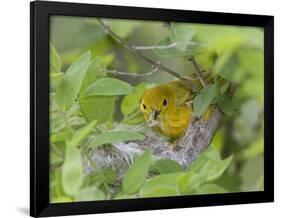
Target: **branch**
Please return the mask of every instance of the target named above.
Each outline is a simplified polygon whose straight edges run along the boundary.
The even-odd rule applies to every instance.
[[[144,73],[127,72],[120,71],[115,69],[113,70],[105,69],[105,72],[109,74],[116,75],[123,75],[137,77],[141,77],[150,76],[159,71],[160,70],[156,68],[148,72]],[[189,77],[190,82],[191,81],[195,81],[200,79],[197,77]],[[200,72],[202,73],[206,71],[204,70],[202,71]]]
[[[201,75],[201,72],[199,67],[193,56],[190,56],[188,60],[192,63],[195,69],[195,72],[197,76],[200,81],[200,82],[204,88],[206,87],[206,83]]]
[[[144,73],[140,73],[124,72],[116,70],[110,70],[106,69],[105,71],[110,74],[115,75],[123,75],[134,76],[138,76],[140,77],[145,76],[149,76],[159,71],[157,68],[154,69],[148,72]]]
[[[167,49],[174,48],[178,46],[182,46],[193,45],[197,44],[195,42],[191,42],[183,43],[176,42],[169,44],[165,45],[161,45],[147,46],[136,46],[132,45],[132,47],[136,50],[152,50],[157,49],[162,50]]]
[[[179,73],[165,66],[159,62],[157,62],[145,56],[141,51],[137,50],[131,45],[125,42],[119,35],[115,33],[105,21],[101,19],[98,19],[98,21],[102,26],[103,27],[105,32],[108,34],[114,39],[120,43],[129,50],[134,53],[140,57],[144,60],[160,70],[164,71],[176,77],[181,80],[183,80],[188,87],[194,91],[196,91],[196,86],[188,79],[190,78],[185,77]]]

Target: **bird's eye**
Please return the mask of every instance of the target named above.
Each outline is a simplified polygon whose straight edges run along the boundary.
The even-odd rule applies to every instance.
[[[167,105],[167,101],[168,100],[164,99],[163,104],[165,107]]]
[[[143,106],[144,110],[146,110],[146,105],[144,103]]]

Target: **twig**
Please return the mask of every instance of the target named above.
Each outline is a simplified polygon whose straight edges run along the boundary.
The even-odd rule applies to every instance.
[[[132,129],[131,128],[130,132],[134,132],[135,131],[139,128],[146,124],[146,121],[143,121],[143,122]]]
[[[204,88],[206,87],[206,83],[201,75],[201,72],[199,67],[193,56],[189,57],[188,59],[193,65],[195,69],[195,72],[197,76],[200,81],[200,82]]]
[[[101,173],[99,168],[94,161],[90,155],[88,150],[84,147],[81,147],[82,153],[83,151],[84,156],[89,163],[91,168],[92,168],[91,171],[92,172],[94,171],[96,174],[102,178],[104,178],[104,175]]]
[[[141,76],[139,77],[145,76],[149,76],[157,72],[158,70],[159,72],[158,68],[156,68],[151,71],[144,73],[138,73],[128,72],[124,72],[116,70],[108,70],[106,69],[105,71],[110,74],[117,75],[121,75],[136,76]]]
[[[115,69],[113,70],[105,69],[105,72],[109,74],[116,75],[124,75],[136,77],[143,77],[152,75],[160,70],[156,68],[148,72],[144,73],[127,72],[120,71]],[[191,81],[195,81],[200,79],[197,77],[191,77],[187,78]],[[206,71],[204,70],[202,71],[200,72],[202,73]]]
[[[174,48],[178,46],[194,45],[197,43],[193,42],[184,43],[175,42],[170,44],[165,45],[161,45],[145,46],[136,46],[132,45],[132,47],[136,50],[150,50],[157,49],[162,50],[167,49]]]
[[[98,171],[98,169],[96,165],[90,156],[88,152],[85,147],[82,147],[81,149],[84,155],[89,162],[92,168],[96,171]]]
[[[159,62],[157,62],[145,56],[141,51],[137,50],[131,45],[125,42],[119,35],[115,33],[105,21],[101,19],[98,19],[98,21],[102,26],[107,34],[108,34],[114,39],[120,43],[129,50],[137,55],[147,62],[153,65],[154,67],[164,71],[178,78],[179,79],[184,81],[188,87],[195,91],[196,91],[196,87],[190,80],[179,73],[165,66]]]

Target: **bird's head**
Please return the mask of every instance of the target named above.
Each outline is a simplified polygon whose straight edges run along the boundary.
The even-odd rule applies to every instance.
[[[168,88],[164,86],[158,86],[153,88],[146,90],[142,98],[141,107],[141,109],[143,113],[145,118],[150,126],[156,126],[161,120],[165,119],[165,114],[167,113],[169,106],[173,103],[172,100],[172,94]]]

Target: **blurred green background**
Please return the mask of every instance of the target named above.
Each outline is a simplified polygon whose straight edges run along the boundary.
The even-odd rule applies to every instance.
[[[70,167],[76,164],[80,166],[82,161],[79,153],[67,149],[68,144],[73,141],[76,132],[88,125],[95,126],[95,132],[89,134],[94,134],[116,129],[119,124],[136,126],[144,121],[139,109],[139,102],[141,95],[146,88],[176,79],[165,72],[158,72],[148,76],[134,76],[152,70],[152,66],[127,50],[120,44],[107,35],[95,18],[87,18],[60,16],[50,16],[50,29],[51,57],[50,73],[51,87],[50,91],[51,101],[50,109],[51,119],[51,167],[50,174],[51,190],[50,194],[52,202],[60,202],[88,200],[113,199],[123,191],[121,186],[116,188],[115,182],[116,172],[103,172],[99,174],[105,180],[98,185],[95,175],[85,177],[81,169]],[[264,89],[263,80],[264,67],[263,36],[263,28],[232,26],[181,23],[168,23],[149,21],[139,21],[107,19],[111,28],[127,42],[136,46],[152,46],[156,48],[143,51],[146,56],[157,61],[186,76],[194,74],[194,70],[187,59],[189,55],[193,55],[198,63],[201,70],[211,70],[217,75],[225,79],[236,88],[231,101],[233,111],[228,115],[224,116],[219,128],[212,142],[213,148],[223,160],[232,155],[233,159],[220,176],[212,183],[228,192],[253,191],[263,190],[264,163],[263,150],[264,145],[263,126],[264,101],[263,96]],[[84,71],[85,77],[79,87],[79,96],[83,95],[87,86],[101,78],[115,78],[130,84],[133,91],[124,92],[118,96],[97,96],[81,101],[77,95],[71,100],[65,99],[61,93],[59,98],[57,92],[64,93],[64,88],[61,82],[73,63],[78,62],[77,67],[82,66],[84,61],[89,63]],[[174,43],[179,45],[166,49],[160,49],[156,47]],[[89,131],[83,135],[78,141],[83,144],[87,139]],[[116,75],[114,70],[130,73],[132,75]],[[76,192],[72,193],[68,187],[74,184]],[[132,197],[126,193],[122,193],[126,197]],[[134,197],[141,197],[141,194],[135,194]],[[74,181],[70,185],[66,180]],[[208,193],[217,193],[211,189]],[[70,102],[64,105],[59,102]],[[79,76],[73,80],[80,80]],[[75,172],[73,175],[67,171]],[[98,123],[90,123],[96,120]],[[77,176],[83,178],[77,180]]]

